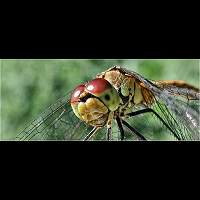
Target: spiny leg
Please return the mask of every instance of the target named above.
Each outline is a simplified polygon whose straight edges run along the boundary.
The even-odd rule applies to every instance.
[[[84,139],[84,141],[86,141],[90,139],[95,133],[99,128],[100,127],[94,127],[86,136]]]
[[[128,127],[132,132],[138,136],[140,140],[146,140],[146,138],[139,132],[133,127],[126,122],[127,121],[122,120],[122,122],[126,127],[127,125],[127,129]]]
[[[137,115],[146,113],[151,112],[156,115],[163,124],[173,133],[174,137],[175,137],[179,140],[181,140],[181,138],[169,127],[166,123],[154,110],[150,108],[148,108],[134,112],[128,114],[128,116],[136,116]]]
[[[122,124],[119,117],[117,116],[116,120],[120,131],[120,134],[121,138],[119,139],[124,140],[124,131],[122,125]]]
[[[111,140],[112,136],[112,130],[110,126],[107,130],[107,139],[108,141]]]

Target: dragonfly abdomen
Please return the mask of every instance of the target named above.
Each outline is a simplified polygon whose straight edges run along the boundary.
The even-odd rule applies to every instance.
[[[174,95],[179,95],[185,98],[190,99],[196,100],[200,99],[200,90],[197,88],[189,84],[184,81],[178,80],[166,80],[164,81],[154,81],[153,83],[163,89],[165,89],[169,92]]]

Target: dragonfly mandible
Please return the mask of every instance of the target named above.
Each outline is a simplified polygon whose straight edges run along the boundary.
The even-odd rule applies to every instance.
[[[78,86],[71,92],[60,99],[45,110],[34,120],[25,127],[16,137],[17,140],[152,140],[154,132],[162,131],[162,134],[170,134],[174,140],[200,140],[200,122],[199,118],[200,108],[200,90],[197,88],[183,81],[174,80],[162,81],[155,81],[144,78],[143,76],[133,71],[128,70],[119,66],[114,66],[96,76],[96,78]]]

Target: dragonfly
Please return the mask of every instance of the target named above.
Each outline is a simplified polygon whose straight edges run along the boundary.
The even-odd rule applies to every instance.
[[[200,111],[200,90],[184,81],[174,80],[159,80],[157,81],[148,79],[137,73],[118,66],[114,66],[103,72],[98,74],[93,80],[78,85],[75,89],[64,96],[51,105],[35,119],[26,126],[16,137],[17,140],[105,140],[152,140],[155,134],[159,133],[162,135],[169,135],[172,140],[200,140],[200,121],[199,117]]]

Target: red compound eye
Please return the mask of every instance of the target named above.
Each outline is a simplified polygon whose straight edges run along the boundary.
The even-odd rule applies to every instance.
[[[71,101],[71,103],[75,103],[78,102],[80,96],[83,92],[85,90],[85,86],[86,85],[82,84],[78,86],[77,86],[71,95],[70,103]]]
[[[96,79],[95,79],[89,82],[85,87],[86,87],[86,91],[96,96],[98,96],[105,92],[107,90],[111,88],[112,88],[111,84],[106,80],[102,78],[98,78]]]

